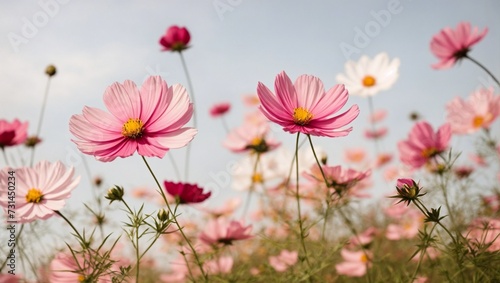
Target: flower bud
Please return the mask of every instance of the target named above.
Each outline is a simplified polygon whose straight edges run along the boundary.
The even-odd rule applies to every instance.
[[[110,189],[109,188],[107,195],[104,197],[109,200],[110,200],[110,205],[113,201],[118,200],[116,201],[121,201],[123,200],[124,190],[122,187],[115,185],[116,186]]]
[[[163,222],[167,221],[169,218],[169,213],[162,208],[162,209],[159,210],[157,214],[158,219]]]
[[[50,65],[46,67],[45,72],[49,77],[51,77],[55,75],[57,71],[55,66],[54,65]]]

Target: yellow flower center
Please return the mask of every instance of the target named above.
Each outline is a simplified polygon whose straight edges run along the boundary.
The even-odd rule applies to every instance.
[[[421,155],[426,158],[429,158],[435,156],[438,152],[438,150],[436,148],[432,147],[428,148],[427,148],[422,151]]]
[[[135,139],[142,137],[143,131],[143,123],[140,119],[136,118],[137,119],[130,118],[123,126],[122,131],[122,135],[128,138]]]
[[[372,76],[368,75],[364,77],[362,81],[363,86],[367,87],[371,87],[375,85],[376,83],[376,79]]]
[[[307,124],[312,120],[313,116],[309,111],[301,107],[297,107],[299,108],[294,109],[293,118],[294,122],[299,125],[303,125],[302,126]]]
[[[263,181],[263,177],[262,174],[258,173],[254,173],[256,174],[253,174],[251,178],[252,178],[252,182],[255,183],[263,183],[264,179]]]
[[[83,282],[85,279],[86,278],[82,275],[79,275],[78,278],[78,282]]]
[[[32,203],[38,203],[42,200],[43,196],[42,192],[40,190],[33,188],[31,188],[25,197],[27,202]]]
[[[485,121],[484,117],[482,116],[475,116],[473,120],[473,124],[474,128],[477,128],[482,127],[482,126]]]
[[[256,137],[252,139],[250,143],[250,145],[254,146],[258,146],[261,145],[261,144],[263,140],[263,139],[259,137]]]
[[[367,258],[366,254],[362,254],[360,260],[360,261],[364,263],[368,262],[368,256]]]

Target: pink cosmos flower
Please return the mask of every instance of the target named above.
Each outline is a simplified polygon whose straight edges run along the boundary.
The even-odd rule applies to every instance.
[[[24,143],[27,138],[27,134],[28,122],[21,123],[17,118],[11,123],[5,120],[1,119],[0,122],[0,149],[8,146],[12,146]]]
[[[290,133],[295,133],[299,132],[316,136],[340,137],[348,135],[352,128],[340,129],[353,121],[359,115],[359,109],[357,105],[353,105],[350,109],[343,113],[336,116],[335,115],[347,102],[349,94],[343,85],[336,85],[325,93],[323,84],[319,78],[307,75],[301,75],[293,85],[287,74],[284,71],[277,75],[275,82],[275,96],[263,83],[259,82],[257,89],[257,93],[261,102],[260,111],[270,120],[282,126],[284,130]]]
[[[374,132],[372,129],[365,130],[365,137],[368,139],[378,139],[383,137],[387,134],[388,130],[386,127],[382,127],[378,129],[377,128]]]
[[[400,223],[394,224],[389,224],[386,231],[386,238],[390,240],[411,239],[415,237],[418,233],[419,229],[423,223],[423,216],[417,211],[411,210],[409,211],[413,213],[408,213],[402,218]]]
[[[369,121],[372,123],[377,123],[385,119],[387,115],[387,110],[385,110],[381,109],[383,110],[378,110],[371,114],[369,118]]]
[[[449,27],[444,28],[437,34],[433,36],[430,45],[431,52],[441,61],[431,66],[435,69],[446,69],[451,67],[458,61],[465,57],[466,57],[472,46],[480,41],[487,34],[488,30],[486,27],[481,33],[476,26],[472,31],[470,23],[466,22],[460,22],[454,30]]]
[[[457,97],[447,104],[446,108],[448,113],[447,120],[450,123],[453,133],[460,134],[469,134],[477,131],[481,129],[488,129],[490,126],[500,113],[500,96],[494,94],[493,89],[481,89],[471,94],[467,101],[464,101],[461,97]]]
[[[88,270],[89,269],[88,262],[85,264],[83,258],[79,258],[79,263],[76,262],[72,254],[67,254],[60,251],[51,262],[50,265],[49,282],[67,283],[82,282],[87,282],[87,280],[90,282],[107,283],[111,283],[111,279],[109,274],[107,274],[98,278],[94,278],[92,270]],[[86,265],[87,270],[82,270]]]
[[[282,272],[286,271],[289,267],[294,265],[297,263],[298,259],[298,253],[299,252],[295,251],[282,250],[279,255],[275,256],[270,256],[269,259],[269,264],[278,272]]]
[[[264,153],[274,149],[278,147],[281,143],[271,138],[265,138],[269,132],[270,128],[268,123],[261,123],[257,124],[248,122],[232,130],[227,136],[223,143],[224,146],[233,152],[238,153],[251,151],[252,152],[260,153]]]
[[[158,76],[152,76],[147,79],[140,89],[131,81],[127,80],[123,84],[115,83],[106,89],[104,96],[104,103],[111,114],[96,108],[84,107],[82,115],[73,115],[70,120],[70,132],[79,139],[73,141],[83,153],[95,156],[98,160],[107,162],[113,160],[117,157],[127,157],[133,155],[136,151],[142,156],[154,156],[162,158],[169,149],[183,147],[191,141],[196,133],[196,129],[183,127],[190,119],[193,113],[193,107],[185,88],[178,84],[168,87],[166,82]]]
[[[222,103],[220,103],[213,105],[210,109],[210,115],[214,118],[220,117],[221,116],[225,114],[230,110],[231,106],[231,104],[226,102]]]
[[[167,193],[173,196],[178,200],[180,204],[199,203],[205,201],[211,194],[211,192],[203,193],[203,189],[199,187],[195,184],[183,183],[177,183],[168,181],[164,181],[164,185],[166,189]]]
[[[15,170],[16,192],[16,208],[15,215],[19,223],[26,223],[31,222],[37,219],[46,219],[52,216],[56,211],[61,210],[64,206],[66,201],[70,196],[72,190],[79,184],[80,177],[73,178],[74,171],[73,167],[68,169],[60,162],[49,163],[48,161],[41,161],[32,168],[28,167],[19,168]],[[0,204],[6,211],[9,204],[7,196],[8,180],[11,180],[12,174],[10,174],[11,168],[4,168],[0,173]]]
[[[371,175],[371,171],[360,172],[353,169],[347,168],[342,168],[340,165],[336,166],[328,166],[324,165],[326,166],[322,166],[323,172],[328,182],[330,188],[339,195],[347,193],[356,196],[363,196],[359,192],[351,191],[356,185],[363,180]],[[313,165],[311,169],[311,174],[304,174],[304,177],[312,182],[322,186],[326,186],[322,173],[317,165]]]
[[[434,157],[439,154],[445,151],[447,148],[451,138],[451,128],[449,124],[445,124],[439,128],[436,134],[433,130],[431,125],[423,120],[415,124],[411,131],[407,140],[398,142],[398,146],[401,162],[414,168],[420,168]]]
[[[188,48],[189,48],[188,44],[190,40],[190,34],[188,30],[184,27],[179,27],[175,25],[168,28],[165,34],[160,38],[159,42],[163,47],[162,51],[167,51],[180,52]]]
[[[244,104],[249,107],[258,106],[260,103],[260,101],[257,95],[255,94],[245,94],[247,95],[243,95],[242,98]]]
[[[18,283],[25,282],[21,277],[16,274],[0,274],[0,283]]]
[[[351,237],[349,241],[350,246],[365,246],[371,243],[378,232],[376,228],[372,226],[368,228],[364,231],[360,233],[356,236]]]
[[[209,208],[205,207],[199,208],[202,210],[215,218],[232,215],[231,214],[238,208],[239,208],[242,202],[241,198],[233,198],[226,200],[221,206],[220,204],[213,208]]]
[[[367,269],[371,264],[370,260],[367,256],[363,251],[350,251],[346,249],[341,249],[341,255],[344,261],[340,263],[335,265],[336,270],[338,274],[345,275],[351,277],[360,277],[366,275]]]
[[[220,258],[208,261],[204,263],[204,267],[208,274],[226,274],[230,273],[233,266],[233,262],[234,262],[233,258],[229,256],[222,256]]]
[[[344,150],[344,159],[348,162],[355,163],[359,163],[365,160],[367,153],[365,149],[363,148],[349,148]]]
[[[208,245],[217,245],[215,244],[231,245],[233,241],[247,239],[252,237],[250,233],[252,229],[252,225],[245,226],[242,222],[233,220],[229,222],[223,218],[217,218],[210,221],[206,226],[203,232],[200,234],[199,239],[203,242]]]

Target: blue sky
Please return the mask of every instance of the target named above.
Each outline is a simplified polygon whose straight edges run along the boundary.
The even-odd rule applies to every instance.
[[[148,75],[160,75],[170,84],[187,84],[178,55],[160,51],[158,40],[170,25],[186,26],[192,32],[191,48],[184,53],[195,89],[200,132],[192,143],[191,181],[203,184],[213,181],[212,175],[225,171],[225,167],[241,157],[229,153],[221,147],[224,131],[219,121],[209,118],[208,108],[216,102],[229,101],[234,105],[227,122],[233,127],[239,125],[246,110],[241,102],[241,95],[255,92],[259,80],[271,87],[277,74],[284,69],[293,79],[302,74],[318,75],[328,89],[335,84],[335,76],[343,71],[346,58],[341,46],[351,45],[359,49],[349,57],[356,61],[363,53],[371,57],[383,51],[401,60],[400,78],[391,90],[381,93],[374,98],[375,108],[390,111],[385,124],[390,127],[389,135],[383,142],[386,150],[394,150],[394,144],[407,135],[412,123],[407,117],[411,111],[417,111],[436,127],[445,121],[444,105],[455,96],[467,97],[477,87],[493,85],[485,73],[467,60],[449,70],[435,71],[429,66],[437,61],[428,49],[432,36],[447,26],[455,27],[460,21],[468,21],[482,29],[490,28],[487,37],[474,47],[470,55],[482,62],[495,74],[500,75],[500,2],[495,0],[485,1],[413,1],[409,0],[345,1],[265,1],[231,0],[199,1],[190,0],[160,1],[99,1],[43,0],[39,1],[1,1],[0,52],[3,64],[0,70],[1,118],[9,120],[16,118],[30,122],[30,134],[35,131],[46,81],[43,71],[48,64],[57,65],[58,73],[53,79],[41,135],[45,141],[37,151],[37,159],[59,160],[74,164],[79,174],[84,174],[82,163],[75,159],[77,151],[67,126],[71,115],[80,113],[84,105],[103,108],[102,95],[109,84],[130,79],[140,85]],[[119,184],[129,188],[153,183],[138,155],[104,164],[88,157],[93,173],[105,176],[105,185]],[[342,163],[341,152],[347,146],[373,147],[362,138],[367,119],[368,102],[360,97],[352,97],[347,105],[359,104],[362,113],[353,124],[354,130],[347,138],[314,140],[328,152],[332,164]],[[175,178],[168,160],[153,159],[152,164],[160,179]],[[294,138],[273,126],[274,134],[289,147],[293,146]],[[360,31],[368,35],[365,44],[356,46],[355,38]],[[88,196],[88,186],[83,182],[74,194]],[[215,194],[221,198],[231,194],[230,188],[225,187]],[[184,149],[173,153],[182,164]],[[467,139],[455,138],[454,144],[467,145]],[[382,20],[376,15],[391,15]]]

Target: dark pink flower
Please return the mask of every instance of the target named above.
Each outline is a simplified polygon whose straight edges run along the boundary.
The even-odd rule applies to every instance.
[[[204,230],[199,237],[201,241],[208,245],[222,244],[227,245],[231,245],[233,241],[247,239],[253,237],[250,233],[252,229],[252,225],[245,226],[242,222],[233,220],[229,222],[224,218],[217,218],[210,221],[207,225]]]
[[[220,117],[221,116],[225,114],[230,110],[231,106],[231,104],[229,103],[223,102],[225,103],[220,103],[213,105],[210,109],[210,115],[214,118]]]
[[[168,28],[165,34],[160,38],[159,42],[163,47],[163,51],[167,51],[180,52],[188,48],[189,48],[188,44],[190,40],[190,34],[188,30],[184,27],[179,27],[175,25]]]
[[[432,126],[428,123],[424,121],[416,123],[412,129],[407,140],[401,141],[398,144],[401,162],[414,168],[420,168],[437,155],[445,151],[447,148],[451,138],[451,129],[450,124],[447,123],[440,127],[437,132],[434,132]]]
[[[79,139],[74,141],[77,145],[79,150],[85,154],[94,155],[98,160],[106,162],[112,161],[117,157],[127,157],[132,155],[137,151],[141,156],[156,157],[162,158],[169,149],[186,146],[194,137],[198,130],[183,126],[191,119],[193,112],[193,107],[185,88],[178,84],[168,87],[166,82],[160,76],[152,76],[147,79],[139,90],[133,81],[126,80],[123,84],[115,83],[106,89],[104,96],[104,102],[110,113],[101,110],[96,108],[84,107],[82,115],[73,115],[70,120],[70,132]]]
[[[442,29],[438,34],[434,35],[431,41],[430,46],[432,53],[441,61],[431,66],[435,69],[446,69],[451,67],[458,61],[467,56],[467,54],[472,46],[480,41],[487,34],[488,30],[486,27],[481,33],[476,26],[472,31],[470,23],[466,22],[460,22],[454,30],[449,27]]]
[[[291,133],[296,133],[298,132],[318,136],[338,137],[348,135],[352,128],[341,129],[354,120],[359,115],[359,108],[355,104],[342,114],[336,115],[347,102],[349,96],[348,92],[343,85],[336,85],[326,92],[320,79],[316,77],[308,75],[301,75],[293,85],[287,74],[283,71],[275,78],[275,95],[263,83],[259,82],[257,89],[257,93],[261,102],[260,111],[270,120],[282,126],[284,131]]]
[[[199,187],[195,184],[183,183],[179,183],[164,181],[164,185],[166,190],[169,194],[173,196],[182,204],[203,202],[205,200],[211,195],[211,192],[203,193],[203,189]]]
[[[0,122],[0,148],[3,148],[7,146],[12,146],[17,145],[23,143],[27,138],[27,132],[28,122],[21,123],[17,118],[12,123],[6,122],[8,121],[2,119]]]

